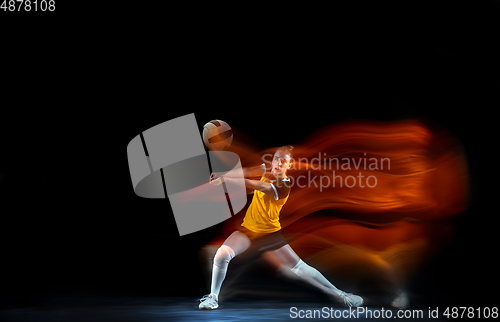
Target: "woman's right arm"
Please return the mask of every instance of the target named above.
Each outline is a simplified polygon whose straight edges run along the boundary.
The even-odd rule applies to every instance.
[[[260,165],[253,167],[246,167],[242,168],[243,172],[243,177],[252,177],[261,176],[266,172],[265,165],[264,163]],[[222,172],[216,172],[211,174],[210,181],[214,180],[221,177],[222,176],[230,178],[235,178],[240,177],[240,171],[235,169],[227,172],[226,173]]]

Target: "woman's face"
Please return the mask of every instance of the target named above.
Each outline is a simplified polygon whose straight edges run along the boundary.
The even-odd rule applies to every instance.
[[[282,150],[277,150],[274,155],[272,163],[272,168],[271,172],[275,177],[279,178],[284,176],[291,165],[291,159],[289,154]]]

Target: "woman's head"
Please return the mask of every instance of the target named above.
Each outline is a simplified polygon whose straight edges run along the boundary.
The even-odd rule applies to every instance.
[[[293,146],[287,145],[277,149],[273,157],[272,164],[271,172],[276,178],[284,177],[287,171],[292,165],[292,152]]]

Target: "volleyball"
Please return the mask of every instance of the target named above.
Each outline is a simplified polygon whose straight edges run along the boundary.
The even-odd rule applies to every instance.
[[[219,151],[226,150],[230,145],[233,139],[233,135],[231,127],[225,122],[220,120],[212,120],[204,125],[202,134],[203,140],[206,146],[210,150],[215,151]]]

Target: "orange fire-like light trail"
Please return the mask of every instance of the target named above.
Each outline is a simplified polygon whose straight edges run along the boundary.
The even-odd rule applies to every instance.
[[[466,209],[468,197],[468,178],[465,154],[456,138],[444,130],[433,130],[419,122],[410,120],[390,123],[370,122],[349,122],[323,129],[298,143],[282,142],[295,145],[292,168],[287,172],[293,183],[290,196],[280,215],[280,220],[284,234],[288,239],[292,248],[305,260],[311,262],[323,272],[350,280],[355,284],[367,275],[374,276],[395,288],[401,288],[426,259],[439,253],[443,246],[452,241],[453,233],[452,218]],[[272,155],[277,147],[255,152],[239,135],[230,149],[240,156],[243,166],[252,166],[266,162],[266,155]],[[225,223],[224,234],[213,241],[211,245],[219,245],[234,229],[234,223]]]

